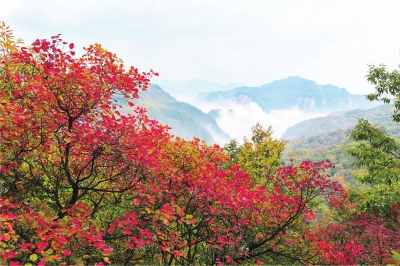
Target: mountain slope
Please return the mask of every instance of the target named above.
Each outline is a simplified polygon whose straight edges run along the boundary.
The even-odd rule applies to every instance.
[[[290,163],[290,159],[293,159],[299,162],[305,160],[319,161],[329,159],[335,166],[335,168],[329,170],[329,174],[336,177],[340,176],[347,182],[353,182],[352,175],[352,171],[356,171],[356,168],[352,167],[352,157],[346,153],[346,148],[351,142],[346,134],[351,130],[338,129],[331,132],[325,132],[319,133],[313,136],[306,136],[291,140],[286,144],[284,153],[281,160],[286,163]]]
[[[250,101],[256,102],[264,111],[289,109],[296,106],[301,110],[316,112],[328,112],[360,108],[364,109],[373,107],[379,104],[368,102],[363,95],[355,95],[348,92],[344,89],[331,85],[320,85],[313,81],[296,76],[292,76],[282,80],[278,80],[260,87],[240,87],[225,91],[212,92],[207,94],[202,93],[197,100],[211,103],[224,99],[228,99],[233,100],[239,103],[246,103]]]
[[[365,118],[375,125],[382,128],[392,136],[400,138],[400,123],[396,123],[391,120],[389,115],[393,113],[393,106],[389,105],[384,105],[368,110],[358,110],[350,111],[340,115],[328,117],[311,119],[295,125],[291,130],[293,132],[299,131],[298,134],[303,136],[289,140],[285,147],[285,151],[282,157],[282,162],[290,163],[290,159],[294,159],[300,161],[307,159],[314,161],[320,161],[324,159],[329,159],[336,167],[330,170],[331,175],[346,182],[354,182],[352,178],[352,173],[362,171],[355,168],[351,165],[353,161],[352,157],[346,153],[346,148],[354,143],[349,139],[348,135],[357,122],[357,118]]]
[[[150,85],[147,91],[141,92],[139,93],[140,97],[134,101],[135,105],[147,108],[147,113],[150,118],[155,119],[164,125],[167,125],[171,127],[171,133],[179,136],[185,139],[192,139],[194,136],[204,140],[210,144],[215,143],[215,139],[211,136],[213,135],[217,138],[229,140],[229,135],[222,131],[212,117],[207,115],[197,108],[186,103],[177,101],[174,97],[165,92],[164,92],[158,85]],[[118,99],[119,101],[123,101],[122,99]]]
[[[354,126],[357,122],[357,118],[364,118],[368,120],[373,123],[380,122],[382,126],[386,126],[390,130],[396,124],[392,122],[390,115],[393,114],[393,105],[382,105],[372,109],[364,110],[358,109],[335,115],[336,114],[329,115],[325,117],[315,118],[304,121],[293,126],[288,128],[286,132],[280,138],[287,139],[292,139],[305,136],[311,136],[315,135],[319,133],[327,132],[331,132],[340,129],[346,129]]]

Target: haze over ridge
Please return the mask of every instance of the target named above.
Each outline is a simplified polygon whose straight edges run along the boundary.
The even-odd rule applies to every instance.
[[[222,85],[217,83],[198,79],[180,83],[176,82],[166,81],[160,83],[161,88],[167,87],[169,93],[178,99],[185,99],[185,92],[187,101],[214,118],[220,128],[234,138],[240,139],[244,136],[249,136],[251,127],[259,122],[265,127],[272,126],[275,133],[275,137],[280,138],[289,127],[308,119],[316,117],[323,117],[334,111],[346,111],[359,108],[364,109],[373,107],[377,105],[366,100],[364,95],[356,95],[349,93],[346,89],[337,87],[331,84],[325,85],[318,84],[317,82],[296,76],[292,76],[285,79],[277,80],[259,87],[248,87],[241,84],[234,88],[235,84]],[[224,141],[217,137],[219,145]],[[197,99],[193,98],[197,92]]]

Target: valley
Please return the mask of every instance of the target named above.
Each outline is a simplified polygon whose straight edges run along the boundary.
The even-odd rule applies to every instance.
[[[250,132],[250,128],[258,122],[265,127],[271,126],[275,137],[286,141],[285,151],[281,159],[283,163],[290,164],[292,160],[299,162],[304,160],[319,161],[328,158],[336,167],[328,171],[337,180],[343,183],[355,183],[351,175],[361,171],[352,166],[352,157],[346,153],[346,149],[354,144],[347,136],[360,118],[368,119],[373,124],[381,127],[393,136],[400,137],[400,126],[390,119],[394,109],[393,105],[379,105],[367,101],[363,95],[355,95],[332,85],[319,85],[315,82],[298,77],[291,77],[256,88],[242,87],[230,88],[235,84],[222,85],[202,80],[193,80],[185,83],[161,82],[168,88],[166,93],[162,87],[154,84],[149,87],[147,91],[140,93],[140,98],[135,100],[135,104],[146,108],[149,117],[171,127],[171,133],[185,139],[191,140],[194,136],[204,140],[209,144],[217,143],[222,146],[234,137],[239,141]],[[189,103],[177,100],[174,96],[181,100],[185,90],[190,91],[188,95]]]

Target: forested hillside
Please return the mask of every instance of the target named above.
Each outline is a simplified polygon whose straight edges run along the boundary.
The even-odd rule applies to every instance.
[[[315,118],[304,121],[287,129],[287,131],[280,137],[284,139],[292,139],[305,136],[311,136],[326,132],[331,132],[340,129],[347,129],[352,127],[357,124],[358,119],[363,118],[368,119],[370,122],[375,123],[379,122],[381,124],[392,134],[397,134],[398,130],[396,124],[392,122],[391,115],[393,114],[394,106],[392,105],[382,105],[371,109],[364,110],[358,109],[340,113],[333,113],[325,117]]]
[[[332,116],[311,119],[300,123],[290,128],[282,137],[289,136],[289,140],[285,147],[285,151],[282,160],[287,163],[292,159],[300,161],[307,159],[314,161],[318,161],[325,158],[330,160],[335,165],[335,169],[330,169],[330,173],[336,178],[343,179],[347,182],[354,183],[353,172],[360,172],[356,168],[352,166],[353,159],[345,150],[355,143],[349,139],[350,130],[357,124],[359,118],[366,118],[376,126],[383,129],[393,137],[400,138],[400,125],[392,121],[391,117],[394,109],[394,105],[383,105],[372,109],[364,110],[355,110]]]
[[[149,117],[158,121],[163,125],[167,125],[171,127],[171,133],[188,140],[197,137],[205,141],[210,144],[215,143],[214,135],[219,140],[229,141],[229,135],[222,131],[212,117],[204,113],[197,108],[187,103],[178,101],[167,93],[162,90],[163,89],[156,85],[150,85],[147,90],[139,93],[140,97],[134,100],[135,105],[146,108]],[[134,110],[125,104],[125,113]],[[125,101],[120,96],[119,100],[124,103]]]

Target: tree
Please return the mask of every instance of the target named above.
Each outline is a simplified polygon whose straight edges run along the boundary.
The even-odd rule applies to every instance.
[[[315,233],[315,237],[321,241],[319,246],[325,255],[324,262],[330,264],[381,264],[392,264],[396,262],[393,258],[392,251],[400,248],[399,242],[400,238],[399,227],[388,226],[385,220],[373,214],[363,213],[361,214],[354,214],[347,218],[335,223],[324,226],[319,226]],[[397,215],[399,213],[394,211]]]
[[[355,143],[346,150],[355,159],[353,166],[363,170],[363,172],[355,175],[355,179],[366,186],[362,189],[352,188],[349,193],[349,199],[347,211],[336,217],[337,223],[322,226],[317,230],[316,237],[322,241],[327,252],[337,251],[340,256],[328,256],[326,263],[349,263],[386,264],[395,263],[392,253],[393,250],[399,250],[399,219],[398,206],[400,202],[399,191],[400,185],[399,158],[399,144],[397,140],[389,135],[384,129],[374,126],[365,119],[359,119],[358,124],[354,127],[349,136]],[[400,106],[399,96],[400,90],[400,73],[396,70],[388,73],[384,65],[376,67],[371,65],[367,78],[375,87],[376,91],[366,96],[369,100],[380,100],[387,104],[394,101],[394,112],[392,119],[396,122],[400,121],[400,117],[398,113]],[[345,260],[348,256],[351,260]]]
[[[400,91],[400,72],[397,70],[393,70],[392,72],[388,72],[385,65],[379,65],[378,67],[371,65],[367,76],[367,80],[371,82],[375,87],[375,92],[367,95],[366,97],[371,101],[378,100],[376,101],[381,101],[386,104],[393,103],[395,108],[394,113],[392,116],[394,122],[400,122],[400,116],[398,113],[400,109],[400,101],[399,97]]]
[[[399,166],[400,160],[400,144],[396,139],[388,135],[386,131],[370,124],[366,119],[359,119],[358,123],[350,133],[350,138],[358,143],[348,149],[348,153],[355,159],[354,166],[365,169],[365,174],[355,175],[356,179],[363,183],[374,186],[361,194],[362,203],[359,205],[364,211],[377,212],[389,218],[392,214],[392,204],[399,205],[400,199],[397,193],[400,182],[399,178],[400,174]],[[387,104],[394,102],[394,113],[392,116],[393,121],[398,122],[400,117],[398,113],[400,106],[400,102],[399,98],[400,92],[400,73],[396,70],[388,72],[383,64],[377,67],[371,65],[369,71],[367,78],[375,87],[375,92],[365,96],[372,101],[377,100]],[[396,220],[398,217],[390,217]]]
[[[144,179],[154,157],[150,151],[156,149],[170,138],[164,127],[147,118],[143,109],[136,109],[136,115],[123,116],[119,114],[116,102],[111,98],[115,94],[120,94],[129,100],[138,96],[138,89],[146,89],[149,79],[155,72],[141,73],[134,67],[125,70],[121,60],[97,44],[88,47],[85,54],[80,58],[74,58],[73,43],[64,42],[59,36],[53,36],[51,41],[43,40],[36,40],[31,47],[20,47],[13,39],[12,33],[3,22],[1,26],[0,71],[0,110],[1,116],[0,125],[0,179],[1,191],[0,197],[6,200],[2,203],[2,207],[18,206],[23,209],[19,210],[18,226],[12,229],[9,218],[4,218],[9,227],[8,234],[15,233],[15,247],[24,241],[36,239],[42,243],[44,239],[35,232],[30,231],[29,227],[33,228],[21,204],[26,205],[31,214],[39,210],[36,222],[42,220],[49,224],[49,228],[58,227],[70,218],[62,219],[66,216],[75,217],[73,213],[83,218],[78,220],[88,228],[87,234],[96,235],[93,230],[100,232],[89,218],[94,218],[105,206],[120,202],[124,192],[136,189],[137,183]],[[103,244],[96,245],[87,241],[83,242],[94,246],[105,254],[98,257],[107,257],[104,241],[100,240]],[[35,244],[37,253],[44,254],[39,247]],[[13,250],[8,242],[5,250]],[[75,237],[73,229],[69,239]],[[27,224],[25,228],[22,224],[25,218]],[[63,249],[52,247],[62,253]],[[46,215],[42,214],[45,207]],[[49,240],[48,234],[45,239]]]
[[[237,140],[234,139],[227,143],[224,148],[226,152],[230,155],[231,160],[229,166],[237,164],[241,165],[242,169],[249,173],[255,182],[260,185],[266,185],[268,177],[272,175],[281,164],[281,159],[285,146],[286,141],[275,140],[272,136],[273,132],[271,127],[265,129],[258,123],[252,127],[252,136],[249,141],[245,136],[243,139],[243,144],[239,144]]]
[[[20,265],[30,263],[75,264],[79,265],[112,263],[119,264],[208,264],[251,262],[262,263],[260,259],[270,259],[276,262],[295,263],[317,263],[319,254],[308,224],[315,218],[314,208],[321,198],[329,198],[342,195],[342,189],[323,172],[332,166],[326,160],[315,164],[307,160],[299,165],[277,166],[284,143],[270,139],[271,131],[255,126],[252,142],[242,147],[233,146],[231,155],[216,145],[210,146],[196,138],[189,141],[170,135],[167,128],[148,118],[144,109],[137,106],[133,113],[122,115],[116,95],[124,97],[131,107],[140,89],[145,90],[154,72],[141,73],[134,67],[126,69],[121,60],[98,44],[89,46],[81,57],[75,57],[74,45],[63,41],[58,34],[50,40],[37,40],[28,48],[13,40],[12,33],[3,22],[0,31],[0,264]]]
[[[342,187],[336,183],[330,181],[330,176],[324,173],[333,167],[328,160],[316,163],[307,160],[297,165],[281,166],[281,156],[284,150],[286,142],[277,140],[272,137],[272,128],[265,129],[258,123],[252,128],[252,135],[251,140],[243,138],[243,144],[239,144],[236,140],[232,140],[225,146],[225,150],[231,157],[229,166],[237,164],[249,174],[256,184],[264,188],[259,190],[261,199],[257,201],[263,205],[257,207],[251,226],[247,227],[241,235],[242,241],[241,247],[248,251],[240,256],[232,254],[233,261],[237,262],[248,260],[256,262],[256,258],[267,263],[280,263],[284,264],[301,263],[318,263],[319,252],[317,247],[313,245],[314,239],[309,238],[311,228],[309,224],[316,219],[316,207],[325,200],[329,200],[332,196],[341,197],[345,195]]]
[[[314,240],[308,237],[312,228],[310,225],[316,218],[317,213],[315,207],[320,203],[322,199],[330,200],[331,197],[342,197],[344,192],[343,188],[338,183],[330,181],[330,175],[323,173],[332,166],[328,161],[324,161],[316,163],[309,161],[303,161],[300,165],[284,166],[279,167],[276,172],[268,178],[268,186],[259,187],[260,206],[256,209],[251,226],[247,228],[243,236],[243,244],[246,248],[247,252],[243,255],[234,257],[234,261],[237,262],[254,258],[258,258],[267,263],[279,263],[288,264],[299,263],[303,264],[310,263],[318,263],[319,250],[314,245]]]

